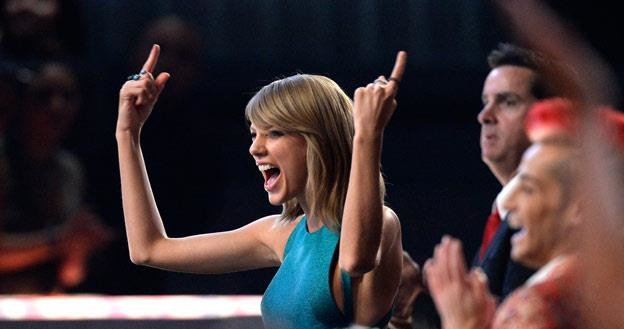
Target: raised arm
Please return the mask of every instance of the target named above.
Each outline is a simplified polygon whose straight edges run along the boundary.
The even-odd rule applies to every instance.
[[[342,222],[339,259],[339,264],[341,268],[353,276],[361,275],[372,270],[380,263],[380,248],[384,235],[389,239],[395,239],[399,229],[397,217],[392,211],[383,207],[382,188],[380,184],[380,167],[383,132],[397,105],[395,98],[406,64],[407,56],[406,52],[399,52],[392,74],[388,80],[382,76],[366,86],[356,89],[354,97],[354,121],[355,131],[352,160],[349,183]],[[397,252],[400,258],[401,249]]]
[[[391,309],[400,280],[402,261],[402,250],[400,225],[397,216],[390,208],[384,207],[380,174],[381,149],[384,129],[396,107],[395,96],[404,71],[407,57],[406,52],[399,52],[393,72],[388,81],[382,76],[366,87],[356,89],[354,99],[354,123],[355,131],[350,176],[342,222],[338,261],[340,268],[352,277],[354,296],[354,323],[370,325],[375,323],[385,316]]]
[[[123,208],[131,260],[135,263],[184,272],[213,273],[241,270],[251,268],[273,266],[279,264],[279,260],[270,243],[263,243],[270,240],[266,236],[279,228],[273,228],[274,217],[263,218],[235,231],[201,235],[184,238],[168,238],[152,192],[140,145],[140,133],[143,126],[170,77],[169,73],[160,73],[155,79],[152,73],[158,60],[160,49],[158,45],[154,45],[140,73],[130,77],[120,90],[119,111],[116,132],[121,179]]]

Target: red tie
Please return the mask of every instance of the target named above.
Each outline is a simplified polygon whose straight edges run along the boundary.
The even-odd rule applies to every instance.
[[[484,231],[482,243],[480,249],[479,256],[482,260],[497,230],[501,223],[500,216],[497,207],[493,207],[495,208],[488,218]]]

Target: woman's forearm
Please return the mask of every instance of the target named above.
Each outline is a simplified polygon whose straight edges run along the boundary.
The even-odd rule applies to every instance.
[[[157,242],[166,238],[166,233],[153,196],[139,142],[139,134],[126,131],[116,133],[118,149],[122,194],[122,202],[131,260],[138,264],[149,264],[153,254],[154,247]]]
[[[380,164],[382,136],[375,134],[355,134],[351,170],[342,223],[340,250],[340,267],[351,274],[360,275],[372,270],[376,266],[378,250],[380,246],[383,222],[383,202],[380,188]]]

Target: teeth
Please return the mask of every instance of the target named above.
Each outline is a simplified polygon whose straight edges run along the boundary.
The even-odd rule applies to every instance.
[[[275,168],[277,168],[278,167],[268,164],[260,164],[259,166],[258,164],[258,169],[263,172],[264,171]]]

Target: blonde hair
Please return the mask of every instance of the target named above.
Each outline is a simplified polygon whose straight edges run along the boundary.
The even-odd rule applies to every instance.
[[[324,225],[337,232],[340,228],[348,185],[351,163],[354,130],[352,101],[336,83],[327,77],[315,75],[297,74],[271,83],[263,87],[248,103],[245,110],[245,116],[248,121],[260,127],[277,127],[289,133],[296,133],[304,137],[307,147],[306,155],[307,177],[305,195],[310,211],[309,216],[320,218]],[[294,199],[284,203],[281,220],[292,220],[303,213],[298,200]],[[385,195],[384,179],[380,176],[381,196]]]

